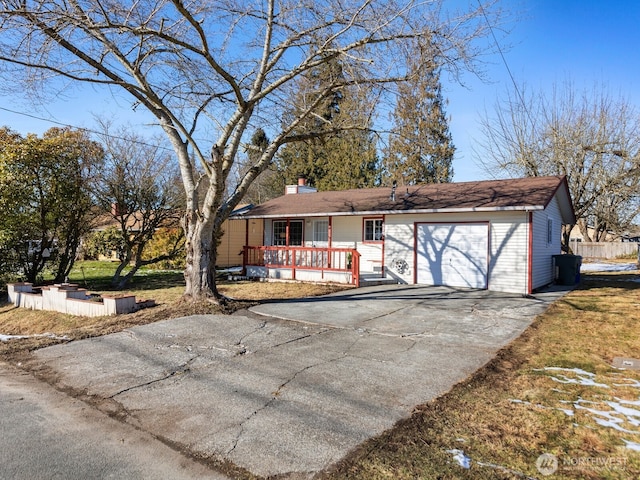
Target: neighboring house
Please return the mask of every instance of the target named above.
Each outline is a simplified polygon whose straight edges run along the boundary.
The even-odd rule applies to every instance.
[[[247,275],[286,279],[335,281],[360,285],[364,279],[379,276],[401,283],[466,287],[527,294],[555,280],[553,256],[561,253],[561,224],[573,224],[576,220],[566,178],[554,176],[442,184],[430,184],[398,188],[383,188],[317,192],[300,182],[299,188],[287,187],[289,193],[260,205],[235,218],[264,220],[264,237],[261,245],[247,244],[244,262]]]
[[[621,233],[607,232],[607,233],[603,242],[640,242],[640,228],[636,227]],[[577,225],[576,227],[572,229],[570,236],[570,242],[585,242],[584,236]],[[589,226],[588,229],[588,234],[592,239],[595,235],[595,231],[593,227]]]
[[[577,225],[571,230],[569,241],[572,242],[586,242],[585,238],[578,225]],[[620,235],[615,235],[611,232],[607,232],[606,236],[604,241],[608,242],[621,241]],[[595,229],[589,225],[588,230],[588,234],[592,239],[595,235]]]
[[[263,220],[253,219],[245,222],[224,221],[222,225],[223,234],[218,247],[217,254],[216,267],[220,268],[241,266],[243,262],[243,246],[249,244],[261,244],[263,237]],[[115,213],[100,215],[96,220],[96,225],[92,231],[102,231],[112,227],[120,228],[120,224],[114,217]],[[141,215],[134,213],[127,218],[127,228],[133,232],[138,232],[141,221]],[[117,251],[112,251],[109,256],[100,256],[100,260],[118,261],[118,255]],[[254,205],[246,204],[238,207],[232,214],[236,215],[241,214]],[[173,227],[181,228],[177,222]]]

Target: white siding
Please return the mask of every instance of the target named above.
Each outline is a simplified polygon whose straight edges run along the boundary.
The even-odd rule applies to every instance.
[[[562,220],[558,201],[555,196],[544,211],[538,211],[533,213],[533,249],[532,288],[535,289],[554,282],[553,261],[552,256],[561,253]],[[552,223],[551,243],[548,243],[547,232],[549,219]]]
[[[527,294],[529,285],[528,257],[529,239],[529,213],[523,211],[511,212],[485,212],[385,215],[384,220],[385,244],[363,242],[363,216],[336,216],[331,219],[332,231],[332,246],[338,248],[356,248],[361,254],[361,272],[374,272],[384,266],[386,275],[402,283],[415,283],[416,256],[415,251],[415,223],[442,223],[489,222],[489,239],[488,290]],[[533,212],[533,255],[531,276],[533,289],[541,287],[554,281],[552,255],[561,253],[561,216],[558,202],[555,197],[546,210]],[[305,245],[311,246],[313,219],[305,220]],[[265,221],[265,245],[271,245],[272,221]],[[547,243],[547,231],[548,219],[552,222],[551,242]]]
[[[415,242],[414,224],[424,222],[441,222],[446,223],[469,222],[489,222],[490,226],[489,242],[490,256],[488,278],[488,289],[509,292],[526,293],[527,285],[527,215],[523,212],[497,212],[491,213],[408,215],[387,215],[385,225],[386,229],[385,262],[387,275],[405,283],[414,283],[416,258],[414,254]]]
[[[383,259],[382,256],[382,243],[363,243],[363,216],[341,216],[332,218],[332,227],[333,237],[332,246],[336,248],[356,248],[361,255],[360,264],[360,271],[364,273],[371,272],[375,272],[382,268]]]
[[[489,290],[528,294],[528,212],[515,212],[497,215],[491,221],[491,234],[490,243],[491,259],[489,267]]]

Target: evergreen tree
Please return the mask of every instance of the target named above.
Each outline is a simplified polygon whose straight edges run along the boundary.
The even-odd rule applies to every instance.
[[[256,205],[281,195],[284,193],[284,187],[281,176],[277,174],[275,167],[272,165],[267,169],[260,173],[259,175],[249,187],[244,197],[244,202]],[[247,157],[245,164],[240,166],[239,173],[239,178],[245,175],[250,168],[256,163],[269,144],[270,140],[265,132],[262,128],[258,128],[253,134],[249,144],[245,149]]]
[[[414,52],[409,52],[407,64],[408,72],[408,80],[399,86],[397,102],[394,112],[394,124],[384,158],[384,179],[390,182],[394,180],[400,185],[412,185],[422,183],[434,183],[451,182],[453,174],[452,162],[455,150],[449,130],[447,117],[444,110],[445,102],[442,95],[440,79],[440,71],[432,47],[423,41],[417,44]]]
[[[304,175],[310,184],[321,190],[332,190],[369,187],[379,183],[379,169],[375,138],[368,129],[370,125],[369,114],[372,103],[365,88],[349,83],[344,72],[343,65],[336,59],[332,59],[301,78],[297,85],[297,91],[292,94],[293,100],[289,115],[293,117],[313,104],[317,102],[316,114],[303,121],[296,131],[300,141],[289,143],[282,148],[276,159],[277,180],[280,185],[296,183],[298,176]],[[337,78],[343,86],[332,90],[330,95],[324,98],[319,98],[318,93],[324,90],[327,83],[336,83]]]
[[[63,282],[73,266],[81,239],[91,228],[91,219],[94,202],[91,181],[102,167],[104,151],[101,145],[89,139],[85,132],[68,128],[51,128],[40,137],[30,133],[25,138],[3,126],[0,130],[0,232],[0,268],[21,269],[27,281],[35,283],[46,269],[50,269],[56,282]]]

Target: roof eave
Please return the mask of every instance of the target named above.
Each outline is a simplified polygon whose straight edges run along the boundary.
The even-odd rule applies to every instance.
[[[399,210],[376,210],[345,212],[331,212],[309,213],[287,214],[252,215],[250,214],[233,216],[232,219],[267,219],[290,218],[317,217],[354,216],[398,215],[415,214],[459,213],[483,212],[487,213],[496,212],[509,212],[522,211],[527,212],[544,210],[545,207],[541,205],[531,205],[529,206],[491,207],[459,208],[427,209]]]

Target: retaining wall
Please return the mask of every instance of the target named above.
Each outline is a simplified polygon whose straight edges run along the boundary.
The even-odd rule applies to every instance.
[[[58,284],[35,289],[31,283],[13,283],[7,285],[9,301],[18,307],[36,310],[47,310],[60,312],[72,315],[94,317],[135,312],[139,307],[134,295],[123,295],[103,296],[99,299],[90,295],[88,291],[73,284]]]

